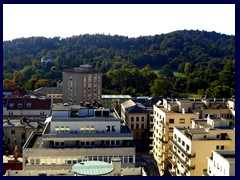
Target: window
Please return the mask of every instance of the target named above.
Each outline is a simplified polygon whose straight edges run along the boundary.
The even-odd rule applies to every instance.
[[[86,132],[90,132],[90,130],[89,126],[86,126],[86,130],[85,128]]]
[[[219,146],[217,144],[216,149],[219,149]]]
[[[61,126],[61,127],[60,131],[63,132],[64,132],[64,128],[65,130],[64,126]]]
[[[175,134],[174,133],[174,138],[177,139],[177,135]]]
[[[172,123],[170,124],[174,123],[174,119],[169,119],[169,123]]]
[[[185,146],[185,142],[183,141],[182,140],[182,145]]]
[[[21,138],[23,140],[25,140],[26,136],[25,133],[22,133]]]
[[[18,108],[22,108],[23,104],[22,103],[18,103],[17,106]]]
[[[65,132],[70,132],[70,128],[71,127],[67,126],[66,125]]]
[[[14,108],[14,103],[9,103],[9,108]]]
[[[15,134],[15,130],[11,130],[11,134]]]
[[[139,124],[136,124],[136,129],[139,129]]]
[[[189,145],[186,145],[187,152],[189,149]]]
[[[184,124],[185,123],[185,119],[183,118],[182,117],[179,121],[180,124]]]
[[[93,126],[91,126],[91,132],[94,132],[95,131],[95,127]]]
[[[31,108],[31,103],[26,103],[26,108]]]
[[[116,145],[120,145],[120,140],[116,140]]]
[[[205,136],[204,134],[203,138],[207,138],[206,134]]]
[[[133,163],[133,156],[129,156],[129,163]]]
[[[80,132],[84,132],[85,128],[86,127],[80,127]]]
[[[142,123],[144,121],[144,117],[142,115],[141,119]]]
[[[134,124],[131,124],[131,129],[134,129]]]
[[[136,117],[136,122],[139,122],[139,117]]]
[[[180,143],[181,142],[181,138],[179,136],[178,138],[178,142]]]
[[[107,126],[106,129],[107,132],[110,132],[110,126]]]
[[[220,137],[219,133],[217,136],[216,134],[216,138],[220,138]]]
[[[116,127],[114,126],[112,126],[112,132],[115,132],[116,131]]]
[[[144,129],[144,124],[141,124],[141,129]]]
[[[224,145],[221,145],[221,150],[224,150]]]
[[[134,120],[134,117],[131,117],[131,122],[135,121]]]

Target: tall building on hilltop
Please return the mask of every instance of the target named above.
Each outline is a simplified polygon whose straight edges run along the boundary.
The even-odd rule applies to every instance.
[[[100,104],[102,101],[102,74],[100,70],[98,69],[94,69],[89,65],[80,65],[80,67],[78,67],[71,69],[64,69],[63,72],[63,102],[72,105],[80,104],[80,103],[88,101],[92,101],[94,100],[99,102]]]

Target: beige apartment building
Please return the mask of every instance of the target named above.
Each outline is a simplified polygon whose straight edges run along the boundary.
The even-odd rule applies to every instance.
[[[80,103],[95,100],[101,103],[102,103],[102,74],[100,70],[98,69],[94,69],[89,65],[80,65],[80,67],[78,67],[71,69],[64,69],[63,72],[63,102],[71,105],[80,104]]]
[[[174,127],[173,135],[170,139],[171,143],[169,161],[172,165],[169,171],[173,176],[202,176],[203,172],[207,167],[207,157],[211,155],[212,150],[216,150],[235,149],[235,128],[229,125],[229,121],[227,119],[219,118],[211,118],[208,116],[207,120],[193,120],[192,127],[190,128],[179,126]]]
[[[153,139],[153,143],[149,145],[152,146],[152,150],[150,150],[150,154],[153,154],[153,156],[157,163],[160,175],[163,175],[167,169],[169,164],[168,160],[169,148],[170,144],[169,137],[172,136],[173,132],[173,127],[176,126],[180,126],[191,127],[191,120],[198,119],[199,119],[199,114],[198,112],[194,112],[192,107],[193,105],[192,101],[185,99],[178,100],[168,99],[163,99],[163,105],[154,105],[153,111],[154,113],[153,129],[149,130],[153,132],[153,137],[150,138]]]
[[[126,122],[133,133],[133,140],[142,140],[144,131],[147,129],[148,123],[149,112],[146,109],[142,104],[133,102],[132,100],[129,100],[121,104],[121,118]]]

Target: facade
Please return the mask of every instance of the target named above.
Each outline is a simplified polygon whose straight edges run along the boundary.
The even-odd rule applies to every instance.
[[[207,166],[207,157],[211,155],[211,151],[216,149],[220,150],[231,149],[235,149],[235,128],[229,125],[229,121],[225,119],[211,118],[208,116],[207,120],[193,120],[192,126],[191,128],[183,127],[184,126],[174,127],[173,135],[170,139],[172,145],[170,148],[171,157],[170,155],[169,160],[172,166],[169,172],[174,176],[201,176],[204,170]]]
[[[91,66],[89,65],[82,65],[79,67],[77,67],[73,69],[67,69],[63,70],[63,102],[72,105],[78,105],[83,102],[95,100],[101,103],[102,103],[102,74],[100,70],[91,68]]]
[[[206,176],[235,176],[235,150],[212,150],[212,155],[209,157],[207,157],[208,162],[208,166],[203,175]]]
[[[173,127],[176,126],[181,126],[190,127],[191,125],[191,120],[198,119],[199,119],[199,114],[198,112],[194,112],[193,107],[192,109],[193,104],[191,101],[184,99],[180,100],[168,99],[163,99],[163,105],[157,105],[159,104],[154,105],[153,110],[153,114],[154,118],[153,123],[153,128],[149,130],[152,131],[154,135],[149,139],[153,139],[152,144],[149,145],[153,148],[150,150],[150,154],[153,154],[153,156],[157,163],[160,175],[164,175],[164,174],[167,169],[169,165],[168,158],[169,151],[169,147],[171,144],[169,140],[169,137],[171,137],[173,133]]]
[[[132,130],[134,138],[132,139],[137,140],[142,140],[143,138],[143,132],[147,129],[149,113],[148,112],[145,108],[145,107],[138,103],[137,104],[131,100],[129,100],[121,104],[121,117],[128,125],[131,130]]]
[[[3,124],[3,143],[4,153],[9,154],[13,154],[15,147],[17,146],[20,152],[22,152],[22,148],[28,138],[33,131],[42,131],[43,127],[44,129],[44,125],[42,121],[32,119],[30,120],[23,119],[13,120],[7,119],[9,120],[4,121]]]
[[[133,98],[129,95],[102,95],[102,103],[103,107],[108,108],[115,108],[117,111],[121,109],[121,103],[122,103],[131,99]]]
[[[34,96],[25,96],[23,97],[15,97],[17,98],[5,97],[3,99],[3,115],[5,118],[8,117],[24,117],[22,116],[29,117],[34,117],[45,118],[46,116],[51,114],[52,102],[52,100],[51,99],[41,98],[37,98]]]
[[[112,157],[120,157],[123,166],[131,167],[135,165],[135,147],[132,141],[133,139],[133,134],[125,123],[122,123],[119,116],[114,109],[109,109],[89,107],[82,107],[78,105],[73,106],[55,106],[52,111],[52,116],[46,119],[46,127],[42,133],[38,132],[33,132],[23,147],[23,166],[24,170],[37,169],[42,170],[51,168],[52,169],[71,169],[72,165],[84,161],[99,161],[110,162]]]

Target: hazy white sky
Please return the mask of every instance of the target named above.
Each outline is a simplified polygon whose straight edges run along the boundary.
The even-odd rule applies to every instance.
[[[152,35],[172,32],[173,31],[187,29],[213,31],[230,35],[235,35],[235,4],[175,4],[124,4],[112,5],[100,4],[96,5],[88,4],[28,4],[3,4],[3,40],[9,40],[22,37],[40,36],[49,37],[53,37],[57,36],[64,37],[69,37],[74,35],[103,33],[113,35],[117,34],[131,37],[135,37],[147,35]]]

